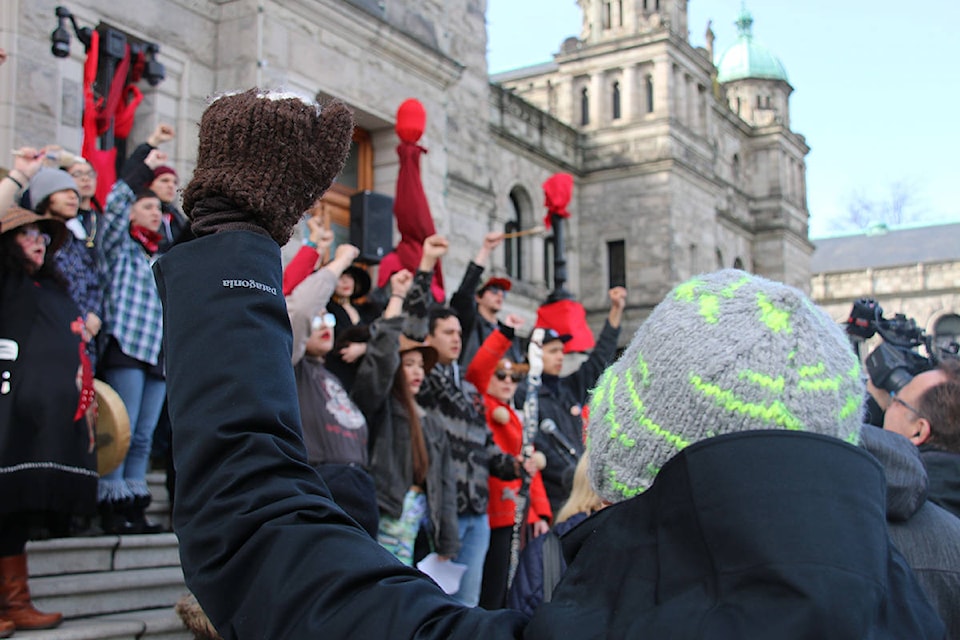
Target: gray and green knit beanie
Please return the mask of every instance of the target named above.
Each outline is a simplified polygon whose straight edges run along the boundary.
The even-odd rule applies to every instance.
[[[594,392],[590,406],[587,446],[593,485],[599,495],[612,503],[628,499],[649,488],[660,469],[670,458],[692,443],[718,435],[749,430],[776,429],[798,430],[833,436],[855,445],[861,422],[861,405],[864,391],[860,363],[841,329],[798,289],[733,269],[698,276],[676,287],[649,315],[620,359],[605,371]]]

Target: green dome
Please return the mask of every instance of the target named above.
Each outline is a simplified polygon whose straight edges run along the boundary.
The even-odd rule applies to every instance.
[[[788,81],[786,71],[779,59],[765,46],[754,40],[752,33],[753,18],[744,6],[736,23],[739,33],[738,40],[722,54],[717,65],[718,69],[718,82],[723,83],[748,78],[758,78]]]

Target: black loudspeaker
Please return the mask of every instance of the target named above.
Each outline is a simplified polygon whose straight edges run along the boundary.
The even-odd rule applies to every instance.
[[[350,197],[350,243],[360,248],[358,261],[370,264],[378,264],[393,248],[393,198],[385,195],[369,191],[362,191]]]

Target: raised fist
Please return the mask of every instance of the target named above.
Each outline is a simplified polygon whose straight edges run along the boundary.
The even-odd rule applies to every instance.
[[[503,321],[503,324],[516,330],[522,328],[525,323],[524,319],[520,316],[515,314],[507,314]]]
[[[359,250],[356,246],[344,243],[339,245],[336,249],[334,256],[334,261],[342,262],[349,266],[359,255]],[[331,242],[333,233],[331,231],[327,231],[331,237]]]
[[[148,138],[147,141],[151,146],[156,147],[165,142],[172,140],[175,136],[175,130],[170,124],[160,123],[151,134]]]
[[[609,290],[609,296],[611,303],[611,307],[622,311],[626,307],[627,291],[622,285]]]
[[[144,164],[153,171],[158,167],[162,166],[168,161],[168,154],[157,149],[152,149],[144,160]]]
[[[413,282],[413,274],[408,270],[402,269],[392,274],[390,280],[391,294],[395,294],[405,298]]]

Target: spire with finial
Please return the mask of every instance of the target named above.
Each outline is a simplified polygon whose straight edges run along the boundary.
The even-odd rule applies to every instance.
[[[752,37],[752,28],[753,20],[752,16],[746,7],[745,0],[742,0],[740,14],[735,23],[737,27],[739,35],[742,37],[748,38]]]

